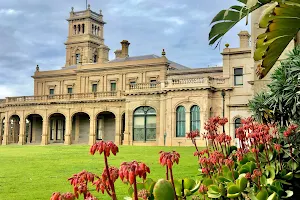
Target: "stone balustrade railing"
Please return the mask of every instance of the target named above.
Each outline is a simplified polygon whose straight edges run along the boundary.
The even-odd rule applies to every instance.
[[[105,98],[119,98],[122,94],[118,91],[113,91],[109,92],[105,92],[85,93],[65,94],[53,95],[33,96],[10,97],[5,98],[5,103],[13,103],[32,102],[47,102],[60,101],[79,100],[89,100]]]
[[[201,78],[197,78],[177,79],[171,79],[160,82],[140,83],[131,84],[127,85],[126,93],[143,91],[157,91],[178,88],[203,87],[223,87],[228,86],[228,79],[224,78],[214,78],[205,77]],[[74,100],[93,100],[109,98],[121,98],[124,92],[118,91],[110,91],[108,92],[85,93],[63,94],[53,95],[31,96],[12,97],[8,97],[5,99],[0,99],[0,105],[9,104],[19,103],[44,102],[60,102]]]
[[[150,83],[141,83],[129,84],[128,86],[129,90],[133,90],[148,89],[156,89],[161,87],[161,83],[159,82],[152,82]]]

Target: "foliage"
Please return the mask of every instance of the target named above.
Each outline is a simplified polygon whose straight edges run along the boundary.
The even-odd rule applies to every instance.
[[[249,103],[249,107],[254,114],[255,119],[261,122],[266,123],[276,122],[283,126],[288,126],[290,121],[298,122],[300,115],[300,107],[299,92],[300,80],[298,76],[300,72],[300,46],[298,46],[291,52],[290,52],[287,59],[281,62],[280,66],[277,68],[271,76],[271,82],[268,86],[270,92],[266,93],[262,92],[257,94]]]
[[[82,195],[84,200],[95,200],[99,199],[90,191],[102,192],[102,194],[107,193],[111,199],[116,200],[115,183],[119,177],[125,184],[129,184],[128,192],[129,196],[124,199],[132,199],[136,200],[141,199],[155,199],[159,200],[170,199],[183,199],[187,196],[189,196],[198,191],[200,184],[192,179],[187,178],[183,180],[179,179],[174,179],[173,174],[173,166],[175,163],[179,164],[180,155],[176,151],[166,152],[160,151],[160,157],[159,161],[162,166],[166,166],[167,174],[167,180],[160,179],[156,182],[149,178],[147,180],[147,176],[150,172],[150,168],[145,163],[134,161],[121,163],[120,168],[109,166],[108,162],[108,158],[111,154],[115,155],[119,152],[119,148],[111,141],[106,142],[100,141],[91,146],[90,152],[93,156],[97,152],[101,155],[103,154],[105,166],[101,176],[84,170],[68,179],[73,187],[73,193],[68,192],[66,193],[54,192],[49,200],[72,200],[79,199],[80,195]],[[137,181],[138,177],[142,179],[142,183]],[[96,189],[90,189],[90,186],[95,186]],[[169,174],[170,172],[171,181],[168,181]]]
[[[213,25],[209,34],[209,44],[211,45],[217,43],[219,45],[222,37],[238,22],[250,13],[263,6],[266,7],[260,20],[259,27],[265,29],[265,33],[260,34],[257,39],[256,48],[254,55],[255,61],[263,61],[257,67],[257,74],[261,79],[267,74],[274,65],[286,47],[297,35],[297,34],[300,29],[300,0],[238,0],[243,6],[236,5],[231,7],[227,10],[220,11],[214,18],[211,23]]]
[[[228,121],[219,117],[213,117],[205,125],[206,132],[203,134],[203,138],[212,145],[201,151],[196,150],[195,155],[200,155],[199,161],[200,165],[201,184],[198,196],[199,199],[230,199],[273,200],[286,198],[290,198],[293,194],[294,189],[292,183],[295,182],[295,178],[299,178],[300,172],[298,164],[300,160],[298,156],[300,140],[297,134],[297,126],[291,124],[282,136],[279,132],[276,125],[264,124],[257,123],[251,118],[243,119],[241,127],[236,130],[236,136],[240,147],[230,146],[231,141],[231,137],[218,131],[220,126]]]

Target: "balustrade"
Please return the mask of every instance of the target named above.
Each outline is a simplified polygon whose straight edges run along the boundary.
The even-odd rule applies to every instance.
[[[33,96],[11,97],[7,97],[6,100],[3,100],[7,103],[12,103],[31,102],[38,102],[59,101],[78,100],[83,100],[96,99],[108,97],[115,97],[120,96],[117,91],[113,91],[109,92],[101,92],[91,93],[63,94],[53,95]],[[0,102],[1,104],[1,99]]]

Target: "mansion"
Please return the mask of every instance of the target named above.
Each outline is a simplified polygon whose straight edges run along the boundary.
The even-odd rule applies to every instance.
[[[66,43],[66,63],[60,70],[42,71],[38,65],[33,75],[34,83],[34,96],[8,97],[0,101],[0,144],[5,145],[16,143],[21,144],[37,144],[46,145],[56,143],[69,144],[92,144],[99,140],[110,140],[119,145],[146,145],[187,146],[192,145],[191,141],[185,137],[185,133],[197,129],[204,133],[204,124],[212,116],[225,116],[229,120],[224,129],[234,138],[235,128],[239,126],[242,118],[250,116],[248,101],[253,97],[256,87],[260,88],[265,82],[256,79],[252,47],[258,32],[253,20],[251,35],[246,31],[241,31],[238,35],[240,42],[240,47],[232,48],[227,45],[222,52],[223,66],[203,68],[190,68],[169,60],[166,53],[163,49],[160,55],[129,56],[130,43],[126,40],[121,41],[120,50],[115,50],[115,59],[109,59],[109,47],[104,44],[104,23],[102,13],[93,12],[89,6],[86,10],[75,12],[72,7],[68,20],[68,37]],[[205,142],[198,138],[201,146]]]

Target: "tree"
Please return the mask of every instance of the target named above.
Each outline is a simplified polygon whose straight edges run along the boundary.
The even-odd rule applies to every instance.
[[[280,65],[274,72],[271,76],[271,82],[268,86],[269,90],[268,94],[263,92],[258,94],[249,102],[250,110],[254,113],[254,117],[258,120],[262,122],[277,122],[281,124],[281,126],[288,126],[292,120],[299,123],[300,115],[300,80],[299,76],[300,72],[300,46],[298,46],[288,54],[288,58],[280,63]]]
[[[256,49],[254,55],[254,61],[262,61],[257,67],[257,74],[261,79],[267,74],[274,65],[288,44],[295,38],[300,45],[300,0],[238,0],[242,5],[231,6],[228,10],[222,10],[214,17],[211,23],[212,27],[209,36],[209,44],[211,45],[215,44],[219,45],[222,38],[232,27],[244,18],[247,17],[247,24],[249,14],[262,6],[266,6],[258,27],[266,29],[265,33],[259,35],[256,44]]]

